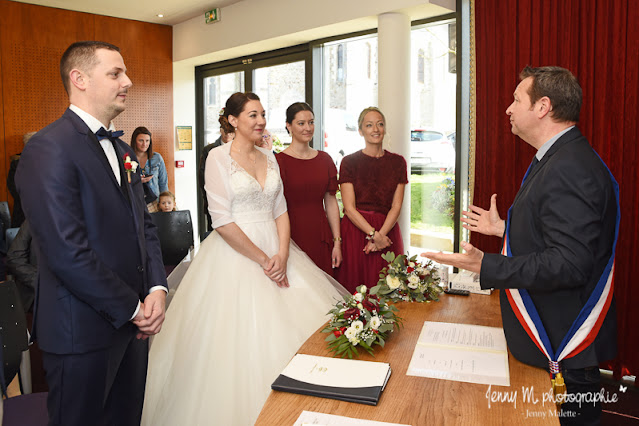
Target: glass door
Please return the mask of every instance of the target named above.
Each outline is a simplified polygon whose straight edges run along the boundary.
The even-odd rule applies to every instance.
[[[428,250],[452,252],[454,248],[455,189],[456,141],[456,100],[457,86],[455,46],[455,21],[445,21],[425,25],[412,30],[411,35],[411,145],[410,153],[411,217],[411,253]]]
[[[227,100],[233,93],[240,91],[244,91],[244,71],[238,71],[204,78],[203,84],[204,110],[204,146],[208,145],[216,141],[220,136],[219,127],[219,115]]]
[[[278,153],[291,143],[291,139],[286,129],[286,109],[293,103],[306,101],[305,90],[305,61],[297,61],[279,65],[269,66],[255,69],[253,78],[254,92],[259,96],[266,111],[267,127],[273,138],[273,149]]]
[[[323,109],[322,113],[323,135],[323,148],[332,158],[338,168],[344,156],[355,152],[364,147],[364,142],[358,131],[357,119],[360,112],[365,108],[377,104],[378,93],[377,62],[377,34],[352,38],[323,44]]]

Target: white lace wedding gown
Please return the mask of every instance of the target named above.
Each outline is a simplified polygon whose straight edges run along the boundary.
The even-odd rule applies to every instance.
[[[291,244],[287,270],[290,288],[280,288],[266,276],[260,266],[234,250],[214,231],[203,243],[182,281],[168,310],[162,330],[154,339],[151,346],[142,424],[150,426],[207,425],[239,426],[253,425],[270,391],[271,384],[306,339],[328,319],[326,314],[346,290],[320,270],[295,244]],[[206,189],[214,228],[234,221],[252,241],[270,256],[278,252],[279,244],[274,219],[287,210],[276,160],[270,151],[261,150],[267,157],[268,169],[264,188],[230,157],[231,142],[211,151],[206,164]]]

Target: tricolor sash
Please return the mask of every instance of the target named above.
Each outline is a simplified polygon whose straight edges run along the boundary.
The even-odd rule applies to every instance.
[[[619,186],[611,172],[603,163],[610,175],[615,193],[617,209],[614,241],[610,258],[596,286],[557,349],[554,351],[535,306],[527,290],[523,289],[505,289],[506,295],[512,309],[525,331],[543,354],[549,359],[550,373],[554,376],[560,373],[559,362],[564,359],[572,357],[580,353],[593,342],[599,331],[611,304],[613,293],[614,261],[620,221]],[[506,223],[506,229],[501,255],[512,257],[509,241],[509,236],[512,207],[511,205]],[[532,169],[532,163],[522,181],[522,186]]]

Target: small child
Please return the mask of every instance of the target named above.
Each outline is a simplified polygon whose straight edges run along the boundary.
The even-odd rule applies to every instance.
[[[159,195],[158,208],[159,212],[165,212],[176,211],[177,209],[176,207],[175,196],[172,192],[168,191],[164,191]]]

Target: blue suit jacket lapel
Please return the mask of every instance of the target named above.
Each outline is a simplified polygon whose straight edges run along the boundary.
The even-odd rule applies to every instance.
[[[112,168],[100,143],[94,133],[90,131],[86,123],[71,110],[67,109],[64,114],[64,117],[68,118],[72,123],[77,131],[85,138],[86,143],[98,158],[102,164],[106,173],[111,181],[120,191],[123,201],[129,204],[121,186],[118,183],[114,174]],[[118,157],[118,162],[120,162],[120,155],[116,149],[116,154]]]

